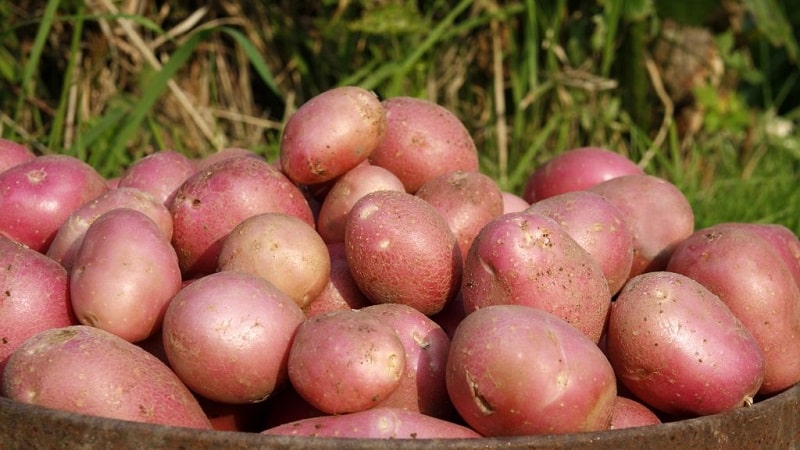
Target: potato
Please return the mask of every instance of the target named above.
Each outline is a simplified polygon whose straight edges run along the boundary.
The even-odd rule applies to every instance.
[[[558,222],[581,247],[585,249],[599,264],[607,280],[611,294],[616,294],[627,280],[632,267],[634,254],[633,235],[622,212],[613,204],[599,194],[586,190],[567,192],[546,198],[533,204],[529,210],[549,217]]]
[[[367,193],[384,190],[389,190],[401,192],[405,192],[403,184],[393,173],[381,167],[368,164],[362,164],[347,172],[339,178],[324,197],[320,207],[317,221],[319,233],[326,243],[343,242],[344,238],[346,221],[350,211],[355,203]]]
[[[205,276],[184,287],[171,301],[165,314],[162,331],[164,349],[172,368],[189,388],[206,398],[220,402],[238,404],[257,402],[265,399],[284,383],[287,377],[287,359],[293,335],[305,318],[299,307],[287,296],[267,281],[255,275],[233,271],[226,271]]]
[[[395,330],[404,347],[405,351],[406,368],[399,386],[377,406],[394,407],[415,411],[430,416],[447,419],[452,411],[452,406],[446,390],[445,371],[450,345],[450,339],[442,328],[435,322],[417,310],[407,305],[386,303],[362,308],[361,312],[372,314]]]
[[[442,174],[430,179],[419,188],[415,195],[430,203],[444,218],[455,235],[459,245],[462,256],[465,257],[475,237],[482,228],[490,221],[503,213],[503,201],[500,189],[494,181],[486,175],[476,171],[468,172],[459,170]]]
[[[645,272],[664,270],[674,247],[694,231],[694,215],[690,204],[682,192],[672,183],[661,178],[649,175],[629,175],[614,178],[591,187],[590,190],[600,194],[622,211],[633,235],[634,257],[629,278]]]
[[[433,102],[423,99],[401,96],[384,100],[382,104],[386,111],[387,124],[384,138],[370,156],[371,163],[386,168],[397,176],[403,183],[407,192],[414,193],[429,179],[441,174],[458,170],[475,171],[479,170],[477,150],[471,135],[462,122],[449,110]]]
[[[498,305],[480,309],[468,315],[458,327],[452,340],[446,375],[447,390],[458,413],[474,429],[484,436],[502,436],[567,433],[608,429],[617,392],[614,373],[610,364],[599,348],[583,334],[562,320],[540,309],[521,305]]]
[[[4,368],[11,353],[27,339],[39,332],[51,328],[57,328],[77,324],[70,302],[67,272],[58,263],[35,251],[0,234],[0,265],[3,269],[0,273],[0,290],[3,294],[0,303],[0,367],[0,380]]]
[[[47,250],[59,228],[72,212],[83,204],[108,190],[107,182],[94,168],[74,157],[63,155],[44,155],[18,165],[0,173],[0,212],[0,233],[43,253]]]
[[[317,417],[295,421],[264,430],[261,434],[307,437],[322,437],[376,439],[438,439],[477,438],[481,437],[478,433],[462,425],[399,408],[381,407],[352,413]]]
[[[345,309],[358,309],[372,304],[361,291],[353,278],[346,260],[345,247],[343,241],[326,245],[330,258],[330,276],[328,282],[319,295],[302,308],[308,318],[327,311]]]
[[[290,349],[288,363],[289,379],[299,395],[315,408],[327,414],[341,414],[359,411],[375,407],[397,389],[405,372],[406,364],[405,350],[402,342],[393,329],[373,315],[356,310],[338,310],[312,316],[299,326]]]
[[[652,425],[656,425],[662,423],[661,419],[649,408],[640,402],[629,398],[618,395],[614,404],[611,421],[609,429],[620,429]]]
[[[194,428],[210,429],[211,425],[195,397],[169,368],[149,353],[117,336],[95,327],[77,325],[42,331],[26,341],[12,354],[5,371],[2,388],[2,395],[16,401],[83,414],[133,421]]]
[[[505,191],[501,192],[503,200],[503,214],[514,212],[522,211],[530,207],[530,203],[521,197],[513,193]]]
[[[263,430],[264,416],[267,408],[264,402],[240,404],[233,404],[214,401],[198,396],[197,400],[211,423],[213,429],[218,431],[259,432]]]
[[[566,192],[584,190],[607,180],[625,175],[644,174],[643,170],[632,161],[623,155],[604,148],[594,147],[582,147],[566,151],[553,157],[542,165],[536,168],[529,178],[524,189],[523,198],[530,203],[534,203],[543,199]]]
[[[283,131],[280,144],[280,160],[283,171],[290,179],[299,184],[316,184],[337,178],[367,159],[383,138],[386,127],[386,112],[375,94],[362,88],[354,86],[343,86],[324,91],[304,103],[288,120]]]
[[[714,414],[751,404],[764,379],[765,359],[756,339],[720,298],[691,278],[673,272],[649,272],[632,278],[621,291],[611,309],[607,335],[607,355],[621,383],[646,405],[670,414],[691,416]]]
[[[29,161],[35,158],[36,156],[29,148],[19,143],[9,140],[0,138],[0,173],[1,173],[10,168]]]
[[[143,213],[130,209],[123,208],[112,210],[100,216],[88,228],[74,262],[74,267],[70,274],[70,293],[72,305],[77,318],[82,324],[94,326],[117,335],[131,342],[137,342],[145,339],[159,330],[168,303],[181,287],[181,275],[176,254],[170,243],[155,223]]]
[[[380,191],[365,195],[353,207],[347,221],[345,232],[346,257],[353,277],[362,292],[374,303],[398,303],[410,305],[428,316],[439,312],[458,290],[462,272],[462,260],[456,238],[443,218],[429,203],[408,193],[392,191]]]
[[[250,156],[239,156],[222,160],[194,174],[179,187],[172,202],[168,206],[173,218],[173,244],[178,254],[182,273],[188,277],[216,272],[219,254],[224,240],[233,228],[245,219],[261,213],[278,212],[295,216],[314,227],[314,218],[308,203],[299,188],[267,162],[259,158]]]
[[[220,271],[232,270],[249,273],[262,277],[287,295],[301,308],[305,306],[320,294],[330,280],[330,257],[325,243],[313,227],[297,217],[281,213],[264,213],[247,218],[235,227],[225,239],[220,251],[218,267]]]
[[[559,224],[549,217],[529,211],[502,215],[485,226],[476,238],[465,261],[462,291],[464,309],[467,314],[479,309],[493,305],[514,304],[537,307],[549,312],[571,324],[597,344],[602,335],[611,301],[611,297],[606,279],[599,265]]]
[[[166,238],[170,241],[172,234],[172,217],[167,207],[150,194],[137,188],[127,187],[119,187],[108,191],[77,208],[64,222],[59,228],[47,250],[47,255],[62,264],[68,271],[72,269],[75,257],[82,243],[88,228],[99,216],[111,210],[121,208],[129,208],[143,213],[155,222]]]
[[[800,382],[800,325],[800,291],[784,261],[769,242],[764,239],[748,225],[733,223],[719,223],[695,232],[676,247],[666,269],[687,276],[697,281],[719,297],[732,311],[754,336],[764,353],[766,360],[766,373],[759,393],[766,395],[779,392]]]
[[[265,159],[258,154],[250,150],[236,147],[227,147],[207,155],[197,160],[193,161],[197,171],[202,171],[219,162],[225,160],[243,156],[252,157],[263,161]],[[278,167],[273,167],[277,169],[278,171]]]
[[[793,277],[796,283],[800,286],[800,239],[791,230],[784,226],[779,224],[745,223],[740,223],[740,225],[751,229],[764,239],[769,242],[782,258]]]
[[[130,187],[137,188],[149,193],[162,204],[168,204],[178,187],[195,172],[195,164],[187,157],[181,153],[170,151],[158,151],[136,161],[122,174],[118,182],[118,187]]]

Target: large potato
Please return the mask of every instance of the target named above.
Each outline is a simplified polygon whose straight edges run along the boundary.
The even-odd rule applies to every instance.
[[[691,278],[673,272],[651,272],[632,278],[621,291],[611,309],[607,337],[607,354],[620,382],[647,405],[670,414],[691,416],[713,414],[751,404],[764,379],[765,359],[757,341],[720,298]]]
[[[386,126],[386,112],[375,94],[362,88],[354,86],[344,86],[330,89],[317,95],[306,102],[289,118],[283,130],[280,146],[280,160],[283,171],[295,183],[307,185],[321,183],[338,177],[367,159],[383,138]]]
[[[408,193],[392,191],[380,191],[365,195],[353,207],[347,221],[345,232],[346,257],[353,277],[360,289],[373,303],[399,303],[409,305],[428,315],[438,313],[458,291],[462,272],[462,259],[455,236],[440,214],[427,202]]]
[[[103,329],[132,342],[144,340],[159,330],[167,306],[171,298],[180,290],[182,281],[177,256],[169,241],[154,222],[144,214],[135,210],[123,208],[112,210],[100,216],[88,228],[74,262],[74,266],[70,274],[70,294],[74,312],[81,323]]]
[[[84,162],[73,157],[64,155],[45,155],[15,166],[0,174],[0,232],[17,241],[39,252],[45,252],[62,224],[80,206],[108,190],[106,180],[93,168]]]
[[[164,349],[171,366],[182,380],[194,391],[209,399],[221,402],[237,404],[261,401],[273,393],[286,379],[287,359],[294,332],[305,317],[300,309],[291,299],[265,280],[255,275],[232,271],[227,271],[205,276],[184,287],[171,301],[165,315],[162,332]]]
[[[168,204],[178,187],[195,172],[195,165],[188,157],[181,153],[166,150],[153,153],[134,162],[121,176],[118,182],[118,187],[128,187],[137,188],[149,193],[162,204]]]
[[[611,300],[608,284],[600,266],[559,224],[549,217],[529,211],[502,215],[486,225],[476,238],[466,258],[461,293],[466,314],[491,305],[514,304],[537,307],[547,311],[571,324],[597,344],[603,332]]]
[[[441,174],[457,170],[474,171],[479,170],[477,150],[471,135],[459,118],[445,108],[431,101],[409,97],[395,97],[382,101],[383,106],[386,110],[387,124],[384,138],[370,156],[370,160],[373,164],[386,168],[397,176],[403,183],[407,192],[414,193],[429,179]]]
[[[608,429],[617,392],[614,371],[602,351],[584,335],[562,320],[538,308],[516,305],[500,305],[483,308],[467,316],[458,327],[452,340],[447,367],[447,388],[452,401],[460,416],[474,429],[485,436],[500,436],[567,433]]]
[[[301,309],[318,296],[326,286],[330,278],[330,257],[325,243],[313,227],[297,217],[281,213],[264,213],[247,218],[235,227],[225,239],[220,251],[218,267],[220,271],[234,270],[253,274],[262,277],[290,297]]]
[[[797,284],[800,288],[800,239],[787,227],[779,224],[763,223],[740,223],[738,226],[746,227],[752,230],[772,245],[773,247],[782,258]]]
[[[772,244],[764,239],[748,225],[733,223],[720,223],[697,231],[677,246],[666,269],[688,276],[697,281],[719,297],[733,312],[755,337],[764,353],[766,360],[766,371],[760,393],[765,394],[775,393],[800,382],[800,291],[783,259],[773,248]]]
[[[210,429],[211,425],[195,397],[169,368],[158,359],[137,346],[99,328],[77,325],[42,331],[26,341],[12,354],[5,371],[2,388],[2,395],[16,401],[83,414],[133,421],[184,427]]]

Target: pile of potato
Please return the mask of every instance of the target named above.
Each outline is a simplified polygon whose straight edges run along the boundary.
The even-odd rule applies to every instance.
[[[36,156],[16,142],[0,141],[0,363],[3,396],[22,402],[86,414],[177,426],[293,435],[380,438],[459,438],[566,433],[650,425],[747,407],[800,382],[800,241],[788,228],[775,224],[723,223],[695,231],[693,211],[684,195],[669,181],[647,174],[626,156],[592,146],[563,152],[533,171],[523,196],[502,192],[491,178],[479,172],[477,149],[464,125],[451,112],[431,102],[408,97],[383,99],[355,86],[327,90],[300,107],[284,126],[279,161],[270,162],[248,150],[231,148],[196,161],[166,149],[137,160],[118,179],[105,179],[84,162],[65,155]]]

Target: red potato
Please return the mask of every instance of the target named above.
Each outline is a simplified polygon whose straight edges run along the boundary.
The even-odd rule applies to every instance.
[[[290,179],[299,184],[317,184],[337,178],[367,159],[383,139],[386,126],[386,112],[375,94],[362,88],[354,86],[344,86],[330,89],[312,98],[299,107],[286,123],[282,134],[280,146],[280,160],[283,171]]]
[[[184,287],[170,302],[165,315],[162,330],[163,346],[171,367],[189,388],[208,399],[224,403],[241,404],[262,401],[283,384],[287,377],[287,359],[294,332],[305,318],[298,306],[287,296],[267,281],[255,275],[232,271],[226,271],[205,276]]]
[[[522,211],[530,207],[530,203],[521,197],[515,194],[509,192],[501,192],[503,201],[503,214]]]
[[[94,326],[117,335],[131,342],[144,340],[159,330],[170,299],[180,290],[182,282],[177,256],[169,241],[154,222],[142,212],[123,208],[112,210],[100,216],[88,228],[74,262],[74,267],[70,274],[70,293],[72,305],[77,318],[82,324]]]
[[[769,242],[782,258],[797,284],[800,288],[800,239],[789,229],[783,225],[775,224],[771,224],[741,223],[740,225],[751,229],[764,239]]]
[[[662,423],[661,419],[649,408],[640,402],[626,397],[617,396],[613,408],[611,422],[609,428],[610,430],[653,425],[657,425]]]
[[[562,193],[587,189],[597,184],[620,176],[645,173],[635,163],[625,156],[607,149],[595,147],[581,147],[558,154],[536,169],[530,176],[524,189],[523,198],[531,204],[546,198],[554,196]]]
[[[371,163],[385,168],[395,174],[403,183],[407,192],[414,193],[429,179],[441,174],[458,170],[471,171],[479,171],[477,150],[471,135],[459,118],[445,108],[431,101],[409,97],[394,97],[381,102],[386,111],[387,124],[384,138],[370,156]]]
[[[195,172],[195,165],[188,157],[175,151],[160,151],[151,154],[134,162],[123,174],[118,181],[118,187],[128,187],[137,188],[149,193],[158,201],[163,204],[167,204],[181,184]]]
[[[344,241],[346,220],[354,204],[367,193],[384,190],[388,190],[400,192],[405,192],[403,184],[393,173],[381,167],[368,164],[362,164],[347,172],[338,179],[325,196],[321,204],[317,221],[319,235],[328,243]]]
[[[447,390],[457,411],[470,426],[484,436],[502,436],[567,433],[608,429],[617,392],[613,369],[600,349],[583,334],[562,320],[540,309],[518,305],[500,305],[483,308],[465,317],[454,334],[447,366]]]
[[[262,403],[266,407],[262,416],[262,424],[261,431],[287,423],[309,418],[323,416],[327,415],[312,406],[298,394],[291,384],[287,383],[284,387],[277,391]]]
[[[327,311],[345,309],[358,309],[372,304],[361,291],[353,278],[346,260],[345,247],[343,242],[327,244],[328,251],[330,258],[330,276],[327,284],[320,294],[302,309],[308,318]]]
[[[0,233],[28,246],[37,251],[45,253],[59,228],[72,212],[88,201],[107,191],[108,187],[106,180],[90,166],[76,158],[64,155],[44,155],[18,165],[0,173],[0,224]]]
[[[445,371],[450,345],[450,338],[438,324],[420,312],[408,306],[399,304],[381,304],[361,308],[362,312],[373,314],[380,320],[392,327],[400,339],[405,349],[406,368],[399,386],[377,406],[400,408],[415,411],[430,416],[447,419],[452,411],[452,406],[446,390]]]
[[[673,272],[651,272],[632,278],[621,291],[611,309],[606,342],[608,357],[621,383],[646,405],[670,414],[694,416],[718,413],[751,404],[764,379],[765,369],[764,356],[755,338],[719,297],[691,278]]]
[[[0,303],[0,366],[0,381],[5,366],[12,352],[26,340],[40,331],[77,324],[70,302],[67,272],[58,263],[35,251],[0,234],[0,265],[3,269],[0,273],[0,290],[3,294]]]
[[[243,156],[253,157],[261,160],[265,159],[253,151],[247,149],[235,147],[228,147],[207,155],[193,162],[197,170],[198,171],[202,171],[215,164],[226,159],[230,159]]]
[[[459,170],[442,174],[430,179],[419,188],[415,195],[431,204],[444,218],[456,237],[462,256],[465,257],[475,237],[488,222],[503,213],[503,201],[501,192],[494,180],[479,172],[467,172]]]
[[[28,340],[14,352],[6,368],[2,388],[2,395],[16,401],[83,414],[133,421],[183,427],[210,429],[211,424],[194,396],[169,368],[156,358],[137,346],[99,328],[77,325],[68,327],[50,329],[39,333]]]
[[[633,235],[634,256],[629,278],[645,272],[664,270],[671,254],[676,245],[691,234],[694,230],[694,214],[687,198],[674,184],[661,178],[649,175],[628,175],[615,178],[593,186],[590,190],[603,196],[621,211],[627,222]]]
[[[315,229],[297,217],[281,213],[264,213],[247,218],[235,227],[225,239],[220,251],[218,267],[220,271],[234,270],[248,273],[262,277],[290,297],[299,307],[303,308],[320,294],[330,280],[330,258],[326,245]]]
[[[146,215],[155,222],[168,241],[172,235],[172,218],[169,211],[164,204],[160,202],[150,194],[137,188],[127,187],[121,187],[110,190],[82,205],[71,214],[59,228],[47,250],[47,256],[57,261],[69,271],[72,269],[75,258],[85,236],[86,231],[95,220],[103,214],[114,209],[125,208],[136,210]]]
[[[380,407],[363,411],[346,414],[322,416],[295,421],[267,429],[261,434],[307,437],[322,437],[376,439],[440,439],[481,438],[479,434],[469,428],[452,422],[397,408]]]
[[[759,393],[766,395],[779,392],[800,382],[800,346],[795,344],[800,341],[800,290],[781,256],[775,251],[769,241],[764,240],[751,226],[734,223],[720,223],[697,231],[677,246],[666,269],[684,275],[697,281],[719,297],[754,336],[764,353],[766,360],[766,372]]]
[[[353,277],[362,292],[374,303],[398,303],[410,305],[428,316],[439,312],[458,291],[462,273],[462,259],[455,236],[440,214],[426,201],[405,192],[380,191],[365,195],[353,207],[347,221],[345,233],[346,257]]]
[[[259,158],[248,156],[240,156],[222,160],[194,174],[179,187],[172,202],[168,206],[173,218],[173,244],[178,254],[182,273],[188,277],[216,272],[220,250],[225,239],[234,227],[249,217],[262,213],[277,212],[296,216],[313,227],[314,219],[311,209],[300,189],[267,162]]]
[[[633,235],[622,212],[614,205],[599,194],[586,190],[568,192],[556,195],[534,203],[528,210],[550,217],[559,223],[599,264],[607,280],[612,295],[619,291],[630,275],[634,254]]]
[[[289,378],[297,393],[316,409],[327,414],[342,414],[365,410],[376,406],[391,395],[400,385],[406,366],[405,350],[402,342],[393,329],[373,315],[356,310],[339,310],[316,315],[308,319],[299,326],[290,349],[287,366]]]
[[[1,173],[10,168],[16,166],[34,159],[36,156],[28,147],[13,141],[5,139],[0,139],[0,173]]]
[[[218,402],[197,396],[200,405],[211,423],[213,429],[219,431],[255,432],[259,432],[263,430],[264,416],[267,408],[264,402],[241,404],[234,404]]]
[[[605,276],[596,261],[559,224],[549,217],[528,211],[503,215],[486,225],[476,238],[466,258],[461,292],[465,311],[468,315],[474,311],[493,305],[514,304],[540,308],[566,321],[582,332],[594,342],[598,343],[604,330],[611,301],[611,296]]]

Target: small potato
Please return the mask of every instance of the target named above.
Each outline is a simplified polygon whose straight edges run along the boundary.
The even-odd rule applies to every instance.
[[[401,340],[393,329],[373,315],[356,310],[341,310],[315,315],[299,326],[290,350],[288,362],[288,376],[297,393],[315,408],[327,414],[342,414],[365,410],[377,406],[400,386],[406,367],[405,349]]]
[[[176,253],[157,225],[143,213],[130,209],[123,208],[112,210],[100,216],[88,228],[80,248],[75,258],[73,269],[70,274],[70,293],[72,305],[77,318],[82,324],[94,326],[117,335],[131,342],[144,340],[159,330],[168,302],[181,288],[181,276]]]
[[[315,96],[302,105],[298,109],[288,120],[282,134],[280,146],[280,161],[283,172],[295,183],[307,185],[321,183],[339,177],[369,157],[384,137],[386,126],[386,112],[375,94],[362,88],[354,86],[345,86],[330,89]]]
[[[13,141],[5,139],[0,139],[0,173],[1,173],[10,168],[29,161],[35,158],[36,156],[28,147]]]
[[[503,213],[506,214],[508,213],[522,211],[530,207],[530,203],[521,197],[513,193],[502,191],[503,205]]]
[[[299,307],[303,308],[321,293],[330,279],[330,257],[325,243],[316,231],[304,221],[294,216],[281,213],[264,213],[247,218],[235,227],[225,239],[220,251],[218,267],[220,271],[236,270],[260,276],[289,296]]]
[[[234,404],[257,402],[266,398],[286,381],[287,359],[294,332],[305,318],[301,310],[291,299],[265,280],[255,275],[232,271],[226,271],[205,276],[184,287],[171,301],[165,315],[162,332],[164,349],[171,366],[188,387],[204,397],[215,401]]]
[[[2,395],[16,401],[83,414],[133,421],[192,428],[211,429],[211,424],[194,396],[170,369],[154,356],[119,337],[95,327],[77,325],[42,331],[26,341],[12,354],[5,371],[2,388]]]
[[[412,411],[387,407],[379,407],[371,409],[347,414],[322,416],[304,419],[276,426],[263,431],[262,434],[307,437],[357,438],[364,439],[448,439],[481,438],[479,434],[465,426]]]
[[[134,162],[122,175],[118,182],[118,187],[128,187],[137,188],[149,193],[158,201],[163,204],[168,204],[178,187],[195,172],[195,165],[188,157],[175,151],[160,151],[151,154]]]
[[[562,320],[540,309],[521,305],[500,305],[483,308],[465,317],[454,333],[447,365],[447,390],[458,413],[470,426],[484,436],[504,436],[567,433],[608,429],[617,392],[613,369],[600,349],[583,334]]]
[[[330,258],[330,275],[329,280],[322,292],[302,309],[308,318],[327,311],[346,309],[359,309],[372,304],[360,290],[353,278],[346,260],[345,247],[343,242],[327,244],[328,251]]]
[[[635,400],[625,397],[617,396],[613,409],[611,423],[608,429],[622,429],[643,426],[656,425],[662,423],[661,419],[649,408],[643,404]]]
[[[751,404],[764,379],[765,359],[756,339],[720,298],[691,278],[673,272],[649,272],[632,278],[621,291],[611,309],[606,342],[608,357],[621,383],[646,405],[670,414],[692,416],[714,414]]]

